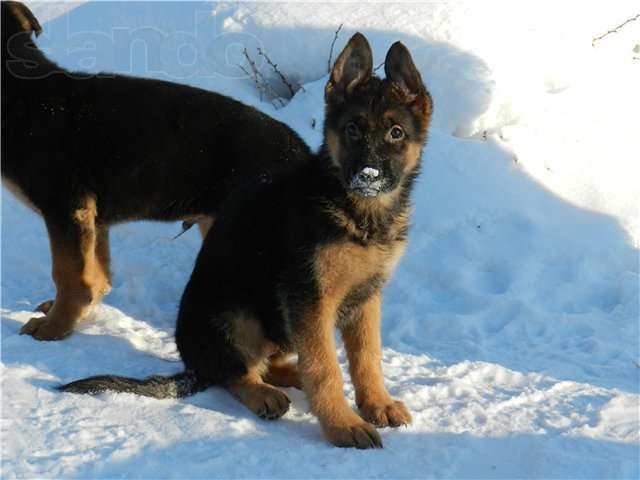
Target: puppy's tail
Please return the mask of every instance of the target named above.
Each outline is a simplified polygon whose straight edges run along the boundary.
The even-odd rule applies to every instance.
[[[144,396],[162,399],[186,397],[204,390],[209,387],[211,383],[200,379],[192,372],[186,371],[172,376],[153,376],[142,379],[137,379],[125,377],[108,375],[91,377],[79,380],[57,387],[60,391],[74,393],[96,395],[107,391],[123,393],[131,393]]]

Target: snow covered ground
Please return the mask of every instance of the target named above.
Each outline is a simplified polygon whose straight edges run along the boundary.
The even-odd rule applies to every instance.
[[[337,449],[326,443],[302,393],[291,389],[292,410],[277,423],[258,420],[223,390],[211,389],[184,401],[163,401],[113,394],[93,398],[57,393],[54,385],[92,374],[115,373],[137,376],[181,370],[172,336],[179,298],[201,241],[194,230],[174,240],[180,225],[140,222],[115,227],[112,234],[114,288],[92,319],[63,342],[41,343],[17,334],[36,304],[53,296],[47,238],[41,220],[2,189],[2,478],[155,478],[246,477],[287,478],[373,477],[538,478],[638,478],[640,474],[640,367],[639,312],[640,182],[639,151],[640,19],[592,45],[592,39],[640,12],[635,2],[436,2],[416,4],[276,4],[136,3],[30,4],[46,29],[38,43],[62,64],[72,69],[118,71],[185,82],[229,94],[284,120],[315,147],[321,142],[322,96],[331,41],[338,25],[345,24],[336,43],[336,54],[354,31],[361,30],[371,41],[377,65],[393,40],[406,42],[435,100],[436,112],[415,201],[415,213],[409,248],[385,294],[383,329],[385,375],[392,394],[402,399],[413,412],[414,423],[407,428],[382,430],[385,449],[365,452]],[[305,85],[285,107],[276,109],[235,66],[243,62],[242,44],[254,55],[260,45],[294,83]],[[285,93],[267,65],[258,63],[279,94]],[[346,392],[353,401],[353,387],[347,381]]]

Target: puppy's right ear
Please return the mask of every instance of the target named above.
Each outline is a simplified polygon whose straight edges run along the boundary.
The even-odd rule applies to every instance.
[[[341,53],[336,60],[329,80],[325,88],[325,100],[328,102],[339,102],[343,101],[352,93],[356,86],[366,82],[372,77],[372,53],[371,48],[366,38],[360,33],[356,33],[351,38]]]
[[[22,3],[15,1],[2,1],[2,16],[13,17],[17,23],[18,31],[33,32],[37,36],[42,32],[42,28],[37,19],[27,6]],[[6,24],[3,20],[3,28]],[[7,32],[11,34],[19,32]]]

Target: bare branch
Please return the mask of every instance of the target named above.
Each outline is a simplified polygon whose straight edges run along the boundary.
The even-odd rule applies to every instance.
[[[251,69],[252,73],[251,75],[242,65],[238,65],[239,68],[248,75],[253,77],[254,82],[260,94],[260,100],[263,101],[263,94],[270,99],[276,108],[279,106],[274,102],[278,102],[280,107],[284,107],[285,103],[272,88],[257,67],[255,63],[249,54],[246,48],[244,48],[243,53]]]
[[[335,32],[331,45],[330,49],[330,53],[328,61],[328,73],[331,73],[332,61],[332,59],[335,43],[343,26],[343,24],[341,24]]]
[[[617,32],[623,27],[627,24],[636,20],[640,19],[640,14],[636,14],[635,16],[629,18],[621,24],[601,35],[592,39],[592,46],[595,47],[595,43],[609,35]]]
[[[246,48],[242,51],[247,61],[251,68],[252,72],[253,73],[249,73],[242,65],[238,64],[238,67],[250,77],[252,77],[258,91],[260,95],[260,99],[262,102],[263,98],[264,87],[259,80],[257,68],[247,52]]]
[[[290,93],[292,98],[295,94],[295,90],[291,84],[278,68],[277,64],[274,64],[266,53],[259,47],[257,47],[258,54],[262,56],[272,68],[279,77],[283,84],[286,86]]]
[[[378,65],[373,71],[375,72],[380,69],[380,68],[384,66],[385,62],[384,61]]]
[[[174,240],[178,238],[185,233],[191,228],[192,228],[195,223],[187,221],[183,221],[182,224],[182,231],[172,238],[172,240]]]

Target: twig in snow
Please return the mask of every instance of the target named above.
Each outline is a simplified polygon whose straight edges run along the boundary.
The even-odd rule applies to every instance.
[[[252,76],[260,95],[260,100],[262,101],[264,92],[264,96],[270,97],[272,102],[277,109],[278,105],[275,104],[276,101],[280,103],[279,107],[284,107],[285,105],[284,101],[278,96],[258,69],[253,60],[250,56],[246,48],[244,48],[243,53],[250,67],[253,74],[250,74],[242,65],[238,65],[239,68],[249,76]]]
[[[341,24],[335,32],[334,37],[332,41],[330,49],[330,53],[328,61],[328,73],[331,73],[332,61],[332,59],[335,43],[343,26],[343,24]]]
[[[261,84],[260,84],[258,80],[257,75],[253,75],[245,69],[242,65],[238,64],[237,63],[238,68],[240,68],[248,77],[252,77],[256,86],[257,89],[260,95],[260,100],[262,101],[263,100],[262,96],[263,92],[263,88]]]
[[[176,239],[185,233],[191,228],[192,228],[195,223],[194,223],[187,221],[183,221],[182,224],[182,231],[172,238],[172,240],[175,240]]]
[[[259,47],[257,47],[258,54],[262,56],[272,68],[279,77],[282,83],[286,86],[290,93],[291,97],[294,97],[295,91],[292,85],[278,68],[277,64],[273,63],[268,55]]]
[[[629,18],[619,25],[614,28],[599,36],[592,39],[592,47],[595,47],[595,43],[600,40],[611,34],[618,32],[619,30],[627,24],[636,20],[640,19],[640,14],[636,14],[635,16]]]

